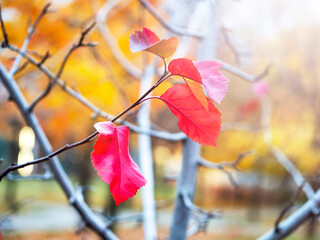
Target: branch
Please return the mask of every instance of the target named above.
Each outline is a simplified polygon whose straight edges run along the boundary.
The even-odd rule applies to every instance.
[[[4,39],[2,43],[1,42],[1,47],[5,47],[9,44],[8,37],[4,24],[2,16],[2,7],[0,3],[0,21],[2,32]]]
[[[118,239],[114,234],[114,233],[107,228],[106,224],[101,221],[98,217],[94,215],[91,209],[87,206],[85,202],[78,198],[73,187],[72,183],[66,174],[61,165],[58,158],[56,156],[49,160],[49,165],[57,181],[60,185],[65,194],[69,200],[70,205],[74,207],[82,218],[86,223],[88,227],[94,230],[104,239],[109,239],[113,240]],[[39,143],[45,154],[52,154],[52,148],[48,139],[47,138],[34,114],[27,111],[28,105],[21,91],[15,81],[9,75],[1,63],[0,66],[0,78],[8,91],[16,103],[20,111],[28,125],[32,128],[35,133],[37,139]]]
[[[221,215],[221,213],[220,212],[210,211],[205,211],[203,210],[199,207],[193,204],[193,203],[187,193],[184,192],[180,194],[180,196],[182,199],[185,206],[186,207],[193,212],[200,215],[205,218],[209,220],[211,218],[216,217],[220,217]]]
[[[288,205],[283,209],[282,210],[279,215],[274,224],[275,228],[274,228],[276,233],[280,233],[279,224],[286,213],[293,207],[294,207],[295,203],[296,200],[301,192],[301,191],[303,187],[306,182],[304,181],[298,188],[293,195]]]
[[[110,50],[120,65],[131,75],[136,78],[141,78],[143,72],[130,62],[119,47],[119,46],[113,36],[106,23],[105,24],[105,20],[110,11],[114,8],[114,6],[120,2],[120,0],[114,0],[112,1],[107,1],[100,9],[97,14],[96,19],[98,28],[101,34],[105,41],[108,45],[110,49]]]
[[[234,161],[230,162],[229,161],[217,163],[210,162],[206,160],[202,159],[199,160],[199,164],[206,167],[215,169],[219,169],[232,168],[236,170],[238,165],[243,159],[243,158],[247,156],[247,155],[254,154],[255,152],[254,150],[250,150],[239,154],[237,158]]]
[[[195,220],[197,221],[197,225],[195,229],[190,229],[187,231],[187,235],[190,236],[200,231],[204,231],[207,229],[208,223],[212,218],[217,218],[221,217],[221,212],[219,211],[204,211],[204,210],[192,203],[190,196],[185,192],[184,192],[180,194],[180,196],[185,207],[189,209],[194,215]]]
[[[273,144],[273,137],[272,132],[270,126],[271,106],[270,102],[268,98],[264,98],[262,104],[261,125],[265,127],[263,132],[264,140],[268,146],[270,154],[282,165],[291,176],[296,184],[297,186],[301,186],[302,184],[305,180],[303,176],[299,170],[284,153],[282,150]],[[306,195],[309,199],[314,195],[314,191],[310,183],[306,182],[303,187],[303,190]]]
[[[304,223],[305,221],[314,216],[319,216],[320,212],[320,190],[318,190],[313,197],[312,197],[302,206],[287,218],[278,225],[278,232],[276,232],[274,228],[269,231],[257,239],[260,240],[265,240],[282,239],[289,235],[292,232],[298,229],[298,227]]]
[[[36,19],[32,26],[28,29],[28,33],[27,37],[24,42],[21,48],[21,49],[22,52],[26,51],[28,45],[36,28],[40,21],[46,13],[50,12],[48,11],[51,4],[49,3],[47,3]],[[13,64],[9,72],[9,75],[12,76],[16,73],[19,65],[22,59],[22,55],[18,55]]]
[[[268,75],[271,65],[272,64],[267,65],[263,71],[260,74],[256,75],[251,75],[237,68],[219,60],[217,60],[223,64],[221,68],[245,80],[250,82],[254,82],[259,80],[263,78]]]
[[[31,161],[21,164],[12,164],[0,173],[0,181],[1,181],[3,177],[7,176],[9,173],[13,171],[27,166],[37,164],[46,161],[63,152],[70,149],[81,145],[85,143],[87,143],[93,140],[98,134],[98,132],[96,131],[84,139],[75,143],[70,144],[66,144],[66,145],[51,153],[44,157]]]
[[[95,44],[93,43],[83,43],[85,37],[89,32],[95,25],[94,21],[91,25],[81,32],[81,35],[79,40],[77,44],[72,45],[72,46],[65,56],[59,69],[55,77],[49,79],[49,82],[44,92],[37,98],[34,101],[30,106],[29,111],[32,112],[36,105],[49,94],[56,81],[57,78],[58,80],[61,76],[67,62],[72,53],[78,48],[86,46],[91,47],[95,46]],[[37,65],[37,67],[41,66],[49,56],[49,55],[48,51],[45,56],[43,58]],[[21,54],[18,55],[21,56]]]
[[[39,174],[26,176],[14,175],[11,171],[8,175],[7,173],[7,179],[11,181],[16,181],[37,180],[43,181],[52,180],[54,177],[51,172],[46,172],[43,174]]]
[[[231,31],[224,27],[221,27],[221,32],[224,38],[227,45],[235,56],[236,60],[237,61],[239,57],[246,57],[250,56],[250,53],[246,52],[240,52],[237,48],[233,43],[231,39],[227,33]]]
[[[89,109],[95,114],[100,116],[105,119],[112,119],[113,115],[107,113],[100,109],[88,100],[78,92],[67,86],[63,80],[59,79],[55,79],[56,84],[60,86],[62,89],[64,91],[74,98],[76,99]],[[181,132],[177,133],[172,133],[154,130],[150,129],[148,130],[137,126],[129,122],[122,122],[120,119],[115,122],[121,123],[129,127],[133,131],[142,134],[146,134],[151,136],[168,140],[173,141],[177,141],[182,140],[187,138],[185,134]],[[21,52],[18,48],[12,45],[9,45],[8,48],[17,53],[22,55],[26,60],[36,67],[47,76],[54,79],[55,75],[47,68],[43,65],[38,66],[38,62],[25,52]]]
[[[170,31],[176,34],[181,35],[189,36],[199,38],[203,38],[203,36],[204,34],[199,32],[181,28],[168,23],[155,9],[148,1],[144,0],[139,0],[142,6],[146,8],[164,27]]]
[[[199,164],[208,168],[214,169],[218,169],[224,172],[228,177],[230,181],[234,187],[238,187],[238,185],[232,174],[224,168],[232,168],[237,171],[238,171],[237,167],[239,163],[243,160],[243,158],[250,154],[252,154],[256,152],[254,150],[250,150],[239,154],[237,158],[234,161],[230,162],[224,162],[216,163],[210,162],[202,158],[198,160],[198,164]]]

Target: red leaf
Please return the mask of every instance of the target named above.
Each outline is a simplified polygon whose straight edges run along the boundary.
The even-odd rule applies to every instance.
[[[214,61],[196,61],[198,62],[194,62],[194,64],[198,70],[201,76],[203,85],[205,90],[210,98],[211,98],[217,102],[220,103],[224,97],[228,89],[227,88],[227,84],[229,81],[223,74],[218,72],[222,65],[221,63]]]
[[[177,75],[179,76],[188,78],[202,84],[201,76],[198,70],[190,59],[182,58],[177,58],[179,59],[174,59],[169,63],[168,67],[169,73],[170,71],[172,75]]]
[[[134,196],[139,188],[145,185],[146,181],[142,175],[136,163],[132,159],[129,153],[128,144],[129,129],[125,126],[115,127],[112,122],[99,122],[94,125],[100,135],[94,146],[94,150],[91,154],[92,163],[97,172],[98,176],[105,182],[110,185],[110,191],[117,205]]]
[[[178,125],[183,132],[189,137],[195,141],[201,144],[210,145],[216,146],[216,142],[218,137],[221,125],[220,113],[217,108],[216,109],[211,100],[207,98],[208,106],[208,112],[194,95],[190,89],[186,84],[178,84],[168,89],[165,93],[161,95],[161,99],[167,104],[169,108],[178,119],[179,121]]]
[[[160,41],[159,37],[157,35],[147,28],[143,27],[143,30],[141,31],[135,31],[135,33],[130,35],[130,50],[133,52],[137,52],[142,51],[146,49],[152,45]]]

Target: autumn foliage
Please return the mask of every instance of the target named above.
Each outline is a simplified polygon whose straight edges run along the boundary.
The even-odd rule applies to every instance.
[[[163,82],[172,76],[181,76],[187,84],[178,84],[171,87],[159,97],[155,97],[145,98],[148,94],[139,99],[132,107],[139,105],[146,100],[155,99],[160,99],[166,104],[179,121],[178,125],[183,132],[191,139],[201,144],[216,146],[221,126],[220,112],[214,105],[211,99],[220,103],[226,93],[228,80],[219,71],[221,64],[215,61],[203,61],[193,62],[192,60],[184,58],[170,60],[168,67],[158,81],[150,90],[150,92]],[[129,155],[128,144],[128,127],[123,126],[115,127],[112,122],[101,122],[94,125],[99,133],[99,137],[94,147],[94,150],[91,155],[93,165],[101,179],[105,182],[110,185],[111,194],[115,200],[117,205],[136,194],[137,190],[147,183],[136,164]],[[160,40],[158,36],[147,28],[143,28],[142,31],[135,31],[130,37],[130,48],[132,52],[147,51],[161,57],[164,61],[174,53],[177,46],[177,39],[173,37],[169,39]]]

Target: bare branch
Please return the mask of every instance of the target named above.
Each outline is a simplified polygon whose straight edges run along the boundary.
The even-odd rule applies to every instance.
[[[97,45],[94,43],[84,44],[83,42],[85,37],[89,32],[95,25],[97,23],[93,22],[93,23],[89,25],[86,29],[81,32],[81,35],[79,40],[78,43],[73,45],[67,53],[63,60],[61,65],[55,77],[57,79],[61,77],[62,73],[67,62],[69,58],[73,51],[77,49],[78,48],[86,46],[92,47]]]
[[[254,150],[250,150],[243,153],[240,153],[238,156],[234,161],[230,162],[226,162],[216,163],[210,162],[202,158],[201,159],[200,158],[198,163],[203,166],[213,169],[218,169],[220,170],[227,175],[230,181],[235,188],[239,187],[231,172],[225,169],[228,168],[232,168],[237,171],[238,171],[237,167],[239,163],[243,160],[243,158],[250,154],[252,154],[256,152]]]
[[[293,207],[294,207],[295,203],[296,200],[301,192],[306,181],[303,181],[303,182],[298,188],[295,192],[290,200],[289,204],[284,208],[283,208],[275,222],[274,227],[275,225],[275,232],[278,233],[280,232],[279,225],[279,224],[286,213]]]
[[[2,16],[2,7],[0,3],[0,20],[2,32],[4,39],[2,43],[1,42],[1,47],[5,47],[9,44],[8,37],[4,24]]]
[[[116,58],[118,62],[127,72],[129,74],[136,78],[141,78],[142,74],[142,71],[129,61],[122,51],[119,47],[118,44],[114,38],[105,21],[106,18],[109,13],[114,7],[115,6],[121,1],[119,0],[115,0],[111,1],[107,1],[100,9],[97,14],[96,19],[98,28],[101,34],[105,41],[108,45],[115,58]]]
[[[7,176],[9,173],[13,171],[27,166],[37,164],[46,161],[63,152],[70,149],[81,145],[85,143],[87,143],[93,140],[98,134],[98,132],[96,131],[84,139],[75,143],[71,144],[68,144],[62,147],[48,155],[44,157],[31,161],[21,164],[12,164],[0,173],[0,181],[1,181],[3,177]]]
[[[299,170],[285,154],[281,149],[273,144],[273,137],[272,132],[270,126],[271,106],[270,102],[268,98],[264,98],[262,102],[262,106],[261,123],[264,127],[263,132],[264,140],[268,146],[269,151],[272,156],[281,164],[286,171],[290,174],[297,186],[301,186],[302,184],[305,180],[303,176]],[[305,194],[309,199],[313,197],[314,193],[314,191],[310,183],[306,182],[303,187],[303,190]]]
[[[263,71],[260,74],[256,75],[251,75],[237,68],[219,60],[217,60],[223,64],[221,68],[245,80],[250,82],[254,82],[259,80],[263,78],[268,75],[271,65],[272,64],[267,65]]]
[[[188,29],[184,29],[170,24],[162,17],[148,1],[144,0],[139,0],[142,6],[146,8],[164,27],[170,31],[176,34],[181,35],[189,36],[198,38],[202,38],[204,34],[196,31],[192,31]]]
[[[29,63],[27,60],[26,62],[24,62],[18,69],[17,67],[16,71],[12,74],[15,75],[25,69]]]
[[[184,192],[179,195],[180,198],[182,198],[183,205],[187,208],[193,213],[194,217],[197,222],[197,227],[194,229],[188,231],[187,235],[190,236],[200,231],[205,231],[211,218],[218,218],[222,215],[220,211],[206,211],[195,205],[192,201],[189,195],[185,192]]]
[[[28,30],[28,34],[21,48],[22,53],[23,52],[26,51],[28,45],[30,41],[35,30],[43,16],[49,12],[50,11],[48,11],[51,4],[49,3],[47,3],[44,7],[43,9],[38,16],[35,21],[32,25]],[[20,63],[22,59],[22,55],[18,55],[15,60],[9,72],[9,76],[13,76],[17,70]]]
[[[104,239],[118,239],[113,232],[108,229],[105,223],[94,214],[84,201],[78,198],[76,194],[72,184],[61,165],[58,158],[55,156],[48,161],[50,168],[54,174],[57,181],[63,190],[69,202],[77,211],[82,218],[86,223],[88,227],[94,230]],[[29,106],[22,93],[18,86],[12,77],[8,77],[10,76],[1,63],[0,66],[0,78],[15,102],[28,125],[32,128],[35,134],[40,146],[43,150],[45,154],[52,154],[52,148],[35,115],[27,111],[28,107]]]
[[[180,196],[182,199],[185,206],[186,207],[190,209],[193,212],[200,215],[205,218],[209,220],[210,218],[219,217],[221,216],[221,213],[218,211],[207,211],[203,210],[199,207],[194,204],[193,203],[187,193],[184,192],[180,194]]]
[[[233,43],[231,39],[228,34],[231,31],[224,27],[221,27],[221,32],[224,38],[227,45],[235,56],[237,61],[239,57],[249,57],[250,55],[250,53],[246,52],[240,52],[237,48]]]
[[[81,35],[79,40],[77,44],[74,44],[67,53],[63,60],[61,65],[55,77],[49,79],[49,82],[44,92],[37,98],[34,101],[30,106],[29,111],[32,112],[36,105],[49,94],[52,88],[56,82],[56,79],[59,79],[61,76],[67,62],[72,53],[78,48],[83,47],[92,47],[97,45],[94,43],[83,43],[85,37],[89,32],[95,25],[95,22],[91,23],[86,29],[81,32]],[[37,67],[40,67],[49,56],[49,55],[48,51],[45,56],[43,58],[37,65]]]
[[[204,159],[200,159],[199,162],[200,165],[210,168],[217,169],[233,168],[233,169],[237,170],[237,167],[239,163],[243,160],[243,158],[251,154],[254,154],[255,152],[254,150],[250,150],[239,154],[237,158],[233,161],[229,162],[224,162],[216,163],[210,162]]]
[[[39,174],[26,176],[15,175],[11,172],[7,175],[7,179],[11,181],[17,181],[36,180],[45,181],[50,180],[54,178],[53,174],[49,171],[43,174]]]
[[[303,223],[309,219],[314,216],[319,216],[320,212],[320,190],[318,190],[307,202],[287,218],[280,223],[278,227],[280,231],[276,232],[274,228],[269,231],[257,239],[260,240],[265,240],[282,239],[289,235],[292,232],[298,229],[298,227],[302,225]]]
[[[88,100],[78,92],[69,87],[65,85],[65,82],[60,79],[55,79],[56,83],[59,86],[67,93],[71,96],[76,99],[89,109],[95,114],[97,114],[104,119],[112,119],[113,115],[107,113],[100,109]],[[171,141],[177,141],[182,140],[187,138],[185,134],[181,132],[176,133],[172,133],[141,128],[129,122],[123,122],[123,124],[127,126],[133,131],[141,134],[145,134],[164,139]],[[20,54],[29,62],[33,65],[38,67],[38,69],[51,79],[56,76],[47,68],[43,65],[38,66],[38,62],[33,58],[25,52],[21,52],[18,48],[12,45],[10,45],[7,47],[11,50]],[[121,123],[120,119],[115,122]]]
[[[45,63],[46,60],[51,57],[50,53],[49,52],[48,50],[41,60],[37,65],[38,67]]]

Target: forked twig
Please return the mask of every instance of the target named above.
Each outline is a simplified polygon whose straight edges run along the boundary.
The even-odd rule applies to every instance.
[[[47,3],[42,10],[38,16],[35,21],[32,25],[28,30],[28,34],[21,48],[21,51],[26,51],[28,45],[36,29],[36,28],[43,17],[43,16],[49,12],[49,7],[52,5],[49,3]],[[15,60],[9,72],[9,75],[12,76],[16,73],[19,65],[22,59],[22,55],[18,55]],[[8,46],[8,43],[7,44]]]
[[[225,173],[228,177],[230,181],[234,187],[237,187],[238,185],[232,174],[227,170],[225,169],[227,168],[231,168],[237,171],[238,171],[237,167],[240,162],[248,155],[255,153],[255,151],[254,150],[250,150],[239,154],[237,158],[234,161],[230,162],[224,162],[216,163],[210,162],[202,158],[198,160],[198,164],[213,169],[218,169]]]
[[[42,94],[33,101],[29,108],[29,111],[32,112],[36,105],[49,94],[56,81],[57,78],[58,80],[61,76],[67,62],[73,51],[74,51],[78,48],[86,46],[91,47],[96,46],[96,44],[94,43],[83,43],[85,37],[89,32],[95,25],[95,21],[86,28],[86,29],[81,32],[81,35],[79,40],[77,44],[72,45],[72,46],[65,56],[59,69],[55,77],[49,79],[49,82],[46,88]],[[47,52],[43,59],[37,64],[37,67],[40,67],[49,56],[49,53]]]
[[[281,211],[274,224],[275,232],[278,233],[280,232],[279,224],[283,218],[286,213],[293,207],[294,207],[295,203],[303,188],[306,182],[305,179],[303,182],[297,189],[294,193],[291,199],[290,200],[289,204],[284,208]]]

